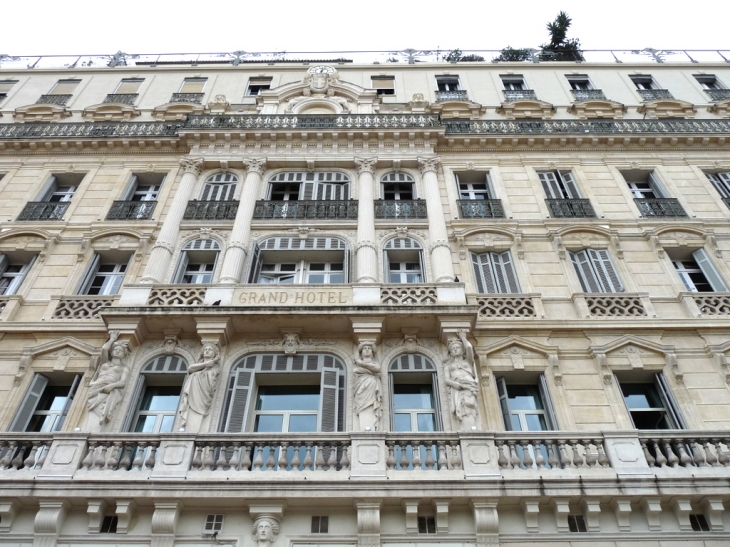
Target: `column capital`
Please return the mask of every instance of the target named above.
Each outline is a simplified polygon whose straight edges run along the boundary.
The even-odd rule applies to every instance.
[[[248,172],[252,172],[262,176],[266,167],[267,159],[265,158],[247,158],[242,160]]]
[[[202,170],[204,162],[203,158],[180,158],[179,163],[184,173],[192,173],[199,177]]]
[[[373,158],[355,158],[354,163],[356,164],[357,168],[358,175],[361,175],[363,173],[367,173],[374,174],[374,172],[378,159],[377,157]]]
[[[433,157],[418,157],[417,159],[421,173],[422,175],[428,172],[436,172],[441,162],[441,156],[435,156]]]

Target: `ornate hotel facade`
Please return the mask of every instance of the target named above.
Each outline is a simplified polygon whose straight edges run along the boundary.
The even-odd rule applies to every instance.
[[[69,60],[67,66],[0,55],[0,544],[11,546],[378,546],[714,546],[730,543],[730,68],[726,62],[460,62],[416,61],[412,51],[399,63],[287,60],[280,57],[142,58],[118,54],[100,62]]]

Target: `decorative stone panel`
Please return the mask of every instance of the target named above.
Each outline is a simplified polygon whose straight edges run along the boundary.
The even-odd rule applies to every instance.
[[[146,305],[153,306],[189,306],[202,305],[205,297],[207,287],[181,286],[169,286],[165,287],[159,287],[153,288]]]

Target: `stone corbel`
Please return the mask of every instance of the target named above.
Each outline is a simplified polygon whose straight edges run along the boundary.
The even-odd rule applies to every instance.
[[[481,384],[483,387],[487,387],[491,385],[492,376],[491,369],[486,365],[481,365],[480,372]],[[486,357],[480,359],[481,362],[486,362]]]
[[[455,237],[458,247],[459,258],[464,261],[467,257],[467,250],[465,244],[465,237],[461,234],[455,234]]]
[[[475,499],[471,501],[474,518],[476,537],[476,547],[499,547],[499,520],[497,507],[498,503],[497,500]]]
[[[663,248],[657,235],[648,235],[649,242],[652,248],[659,258],[663,258],[665,253]]]
[[[631,502],[629,499],[614,499],[611,503],[620,532],[631,532],[631,520],[630,516],[632,511]]]
[[[142,344],[145,339],[146,341],[148,335],[144,319],[140,317],[119,317],[115,318],[109,318],[107,324],[108,331],[116,330],[120,331],[119,339],[126,342],[130,345],[130,349]]]
[[[604,384],[607,385],[611,385],[613,378],[613,373],[609,367],[607,363],[607,355],[604,353],[595,354],[598,363],[601,376]]]
[[[90,242],[88,238],[84,237],[82,240],[79,251],[77,254],[77,262],[82,262],[84,259],[89,248],[90,244]]]
[[[107,510],[107,503],[103,500],[88,500],[87,511],[89,518],[88,532],[91,534],[98,534],[100,531],[101,525]]]
[[[381,530],[380,515],[381,500],[359,500],[354,502],[357,510],[358,532],[358,547],[381,547],[381,538],[380,534]]]
[[[520,259],[524,259],[524,249],[523,245],[522,234],[521,233],[517,233],[514,237],[514,241],[517,253],[518,258]]]
[[[16,500],[2,500],[0,503],[0,533],[5,533],[10,532],[14,519],[20,507],[20,503]]]
[[[58,236],[54,235],[46,239],[43,245],[43,250],[39,253],[38,260],[40,262],[44,262],[53,247],[54,247],[58,240]]]
[[[611,243],[615,251],[618,258],[623,259],[624,257],[624,252],[621,246],[620,238],[619,238],[618,234],[611,234]]]
[[[197,316],[195,319],[197,333],[200,337],[202,342],[212,342],[217,343],[221,349],[227,345],[232,338],[233,334],[233,329],[232,322],[230,317],[207,316]]]
[[[662,513],[661,500],[658,498],[646,498],[641,501],[641,505],[650,531],[661,531],[662,527],[660,519]]]
[[[436,531],[440,534],[449,534],[449,499],[437,499],[432,501],[436,514]]]
[[[535,500],[529,500],[523,499],[520,505],[523,511],[527,533],[539,533],[539,502]]]
[[[405,227],[396,227],[396,233],[398,238],[400,239],[404,239],[408,238],[409,229],[406,225]]]
[[[723,258],[722,252],[718,245],[715,235],[711,233],[707,233],[705,239],[707,244],[713,252],[716,258],[721,259]]]
[[[669,366],[675,378],[678,383],[683,383],[683,373],[680,371],[677,360],[676,353],[670,352],[665,353],[665,358],[667,366]]]
[[[730,385],[730,365],[728,362],[726,354],[722,352],[713,352],[712,355],[720,367],[721,373],[724,377],[726,384]]]
[[[406,534],[418,534],[418,511],[419,499],[406,499],[402,501],[405,512],[406,528]]]
[[[352,317],[350,318],[352,326],[353,338],[354,343],[357,344],[364,340],[373,340],[376,344],[380,343],[382,330],[385,318],[383,317],[368,317]]]
[[[26,374],[32,363],[33,359],[32,348],[24,348],[23,353],[20,359],[18,371],[15,376],[13,384],[16,387],[20,386],[22,380]]]
[[[71,504],[66,500],[39,500],[39,507],[34,520],[34,531],[35,541],[42,545],[56,545],[55,541],[49,541],[53,538],[56,538],[60,532]],[[44,539],[39,539],[44,536]]]
[[[118,499],[116,502],[116,516],[118,517],[117,530],[116,534],[127,534],[131,528],[131,521],[136,510],[136,502],[131,499],[126,500]]]
[[[600,518],[601,508],[599,499],[591,499],[583,498],[581,501],[581,506],[583,509],[585,521],[589,532],[600,532]]]
[[[151,523],[152,545],[158,545],[162,544],[172,546],[180,513],[181,513],[183,506],[182,502],[157,502],[152,516]],[[159,542],[160,537],[156,538],[153,536],[162,536],[167,540],[169,537],[169,542]]]
[[[570,513],[569,499],[558,499],[554,498],[551,502],[556,522],[556,525],[558,533],[568,533],[569,531],[568,516]]]
[[[566,257],[566,250],[564,245],[562,241],[562,237],[558,234],[552,234],[551,238],[556,251],[559,257],[564,260]]]
[[[548,364],[552,372],[555,384],[559,386],[562,385],[562,373],[560,369],[559,362],[559,357],[557,353],[548,354]]]

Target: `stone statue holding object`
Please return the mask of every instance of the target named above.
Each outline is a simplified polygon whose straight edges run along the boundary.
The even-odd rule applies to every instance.
[[[93,433],[100,432],[103,426],[109,422],[114,415],[116,409],[121,400],[129,375],[128,359],[130,354],[128,342],[118,340],[120,332],[116,330],[109,332],[109,339],[101,348],[100,364],[90,384],[87,405],[89,413],[87,417],[86,431]]]
[[[459,430],[466,431],[478,426],[478,383],[476,377],[476,371],[473,346],[468,342],[465,331],[459,330],[457,334],[458,338],[451,338],[448,342],[448,350],[449,354],[445,362],[445,382],[449,390],[449,399],[451,412],[457,419],[459,423]]]
[[[194,363],[188,367],[188,374],[183,387],[179,412],[179,426],[190,432],[199,432],[202,421],[209,414],[215,393],[217,389],[221,369],[220,362],[220,351],[218,345],[212,342],[205,342],[201,350],[198,363]]]
[[[382,394],[381,367],[377,360],[374,343],[369,341],[359,343],[358,354],[353,360],[355,367],[354,397],[355,411],[359,418],[359,430],[365,430],[378,431],[380,427],[380,420],[382,413]]]

